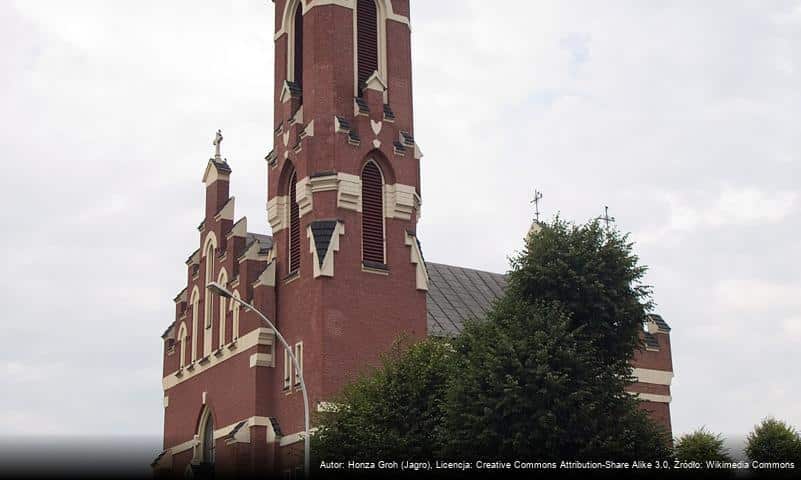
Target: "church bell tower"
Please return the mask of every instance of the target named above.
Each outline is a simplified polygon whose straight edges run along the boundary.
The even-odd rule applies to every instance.
[[[416,231],[420,208],[420,151],[414,139],[409,8],[409,0],[275,0],[275,35],[274,150],[268,155],[268,216],[272,229],[276,261],[275,314],[277,326],[291,342],[302,345],[303,369],[312,404],[318,408],[357,374],[372,365],[404,334],[418,339],[426,336],[426,296],[428,277]],[[302,402],[293,386],[288,359],[276,352],[277,368],[286,378],[274,406],[283,430],[293,432],[302,429]]]
[[[350,380],[378,363],[398,338],[423,339],[427,334],[427,295],[429,279],[416,231],[420,208],[420,151],[414,140],[412,103],[409,0],[276,0],[273,149],[267,157],[268,180],[267,211],[273,235],[249,232],[246,218],[236,219],[235,199],[228,194],[233,167],[221,153],[222,133],[217,131],[214,156],[205,163],[205,215],[198,228],[198,247],[186,261],[186,286],[175,298],[175,319],[163,334],[164,450],[152,463],[155,474],[170,476],[189,474],[202,478],[213,474],[245,476],[295,472],[304,462],[304,405],[300,374],[274,333],[247,304],[267,316],[283,334],[298,360],[313,412],[323,410]]]

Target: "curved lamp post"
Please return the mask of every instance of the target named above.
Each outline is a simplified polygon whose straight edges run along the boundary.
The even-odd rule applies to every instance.
[[[304,405],[304,425],[305,429],[304,438],[304,474],[308,478],[310,474],[310,436],[309,403],[307,390],[300,365],[290,346],[285,339],[269,319],[253,306],[236,297],[230,292],[217,282],[212,282],[207,285],[209,290],[225,298],[227,298],[240,304],[257,314],[260,318],[276,335],[286,350],[294,365],[295,370],[298,374],[303,395]]]

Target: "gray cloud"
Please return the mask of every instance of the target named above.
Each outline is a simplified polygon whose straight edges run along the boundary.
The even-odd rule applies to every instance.
[[[799,275],[801,215],[798,113],[801,107],[801,2],[683,1],[660,6],[641,2],[510,2],[507,10],[485,1],[413,2],[416,136],[423,149],[423,218],[420,228],[427,259],[499,271],[506,269],[506,257],[518,248],[531,220],[530,197],[535,187],[545,191],[545,210],[579,221],[599,215],[607,203],[623,229],[632,232],[662,314],[672,323],[675,368],[673,419],[677,433],[703,425],[720,432],[743,433],[768,413],[801,425],[801,389],[793,368],[801,362],[801,279]],[[4,235],[0,241],[6,273],[0,281],[6,313],[0,328],[0,390],[0,431],[15,434],[159,434],[161,427],[160,334],[172,319],[172,299],[184,282],[184,258],[197,247],[202,208],[201,177],[215,129],[226,130],[225,153],[234,168],[233,187],[239,214],[248,216],[251,229],[265,231],[266,168],[262,159],[272,145],[272,4],[253,0],[224,5],[206,0],[135,3],[41,0],[1,4],[0,98],[7,114],[0,118],[0,150],[6,155],[2,189]]]

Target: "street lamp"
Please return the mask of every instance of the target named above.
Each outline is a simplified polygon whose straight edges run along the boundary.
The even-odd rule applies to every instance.
[[[219,295],[224,298],[232,300],[242,305],[248,309],[256,313],[261,319],[276,335],[286,350],[294,365],[295,370],[298,374],[303,395],[304,405],[304,424],[305,428],[304,441],[304,468],[305,476],[308,478],[310,474],[310,435],[309,404],[308,395],[302,371],[298,360],[294,354],[292,349],[285,339],[269,319],[253,306],[236,297],[230,292],[217,282],[211,282],[206,286],[210,291]]]

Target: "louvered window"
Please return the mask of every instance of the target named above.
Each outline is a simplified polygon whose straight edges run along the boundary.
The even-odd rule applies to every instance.
[[[296,199],[296,192],[297,174],[293,173],[290,179],[289,191],[290,215],[289,242],[289,265],[290,275],[299,271],[300,267],[300,227],[299,208]]]
[[[358,80],[358,95],[361,97],[366,82],[374,72],[378,70],[378,30],[377,9],[375,0],[357,0],[357,36]]]
[[[363,262],[368,263],[385,264],[384,251],[383,192],[383,181],[381,172],[376,164],[371,161],[366,164],[362,172],[362,236]]]
[[[294,22],[294,56],[293,61],[294,70],[293,72],[294,76],[293,80],[302,90],[303,80],[303,15],[301,2],[298,2]]]

